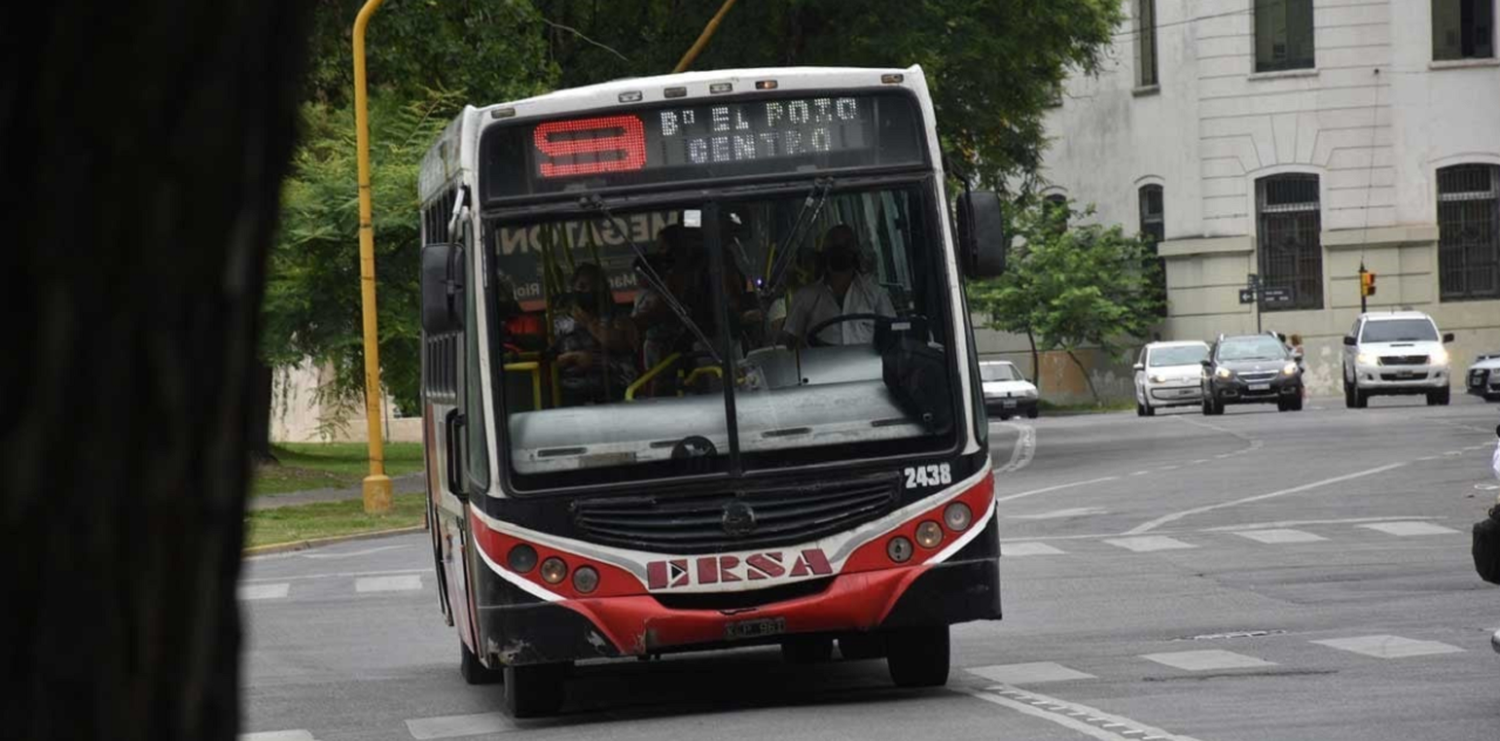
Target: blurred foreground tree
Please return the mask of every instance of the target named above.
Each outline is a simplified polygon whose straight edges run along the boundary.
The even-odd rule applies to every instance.
[[[1092,216],[1092,209],[1078,211],[1065,202],[1033,201],[1017,209],[1013,219],[1013,233],[1025,242],[1012,249],[1006,273],[998,279],[973,283],[968,287],[970,310],[989,316],[991,330],[1026,334],[1032,340],[1033,374],[1037,374],[1038,350],[1064,350],[1083,376],[1096,403],[1100,400],[1091,377],[1076,352],[1082,347],[1095,347],[1105,356],[1118,358],[1130,342],[1145,337],[1162,316],[1162,298],[1156,289],[1155,272],[1159,267],[1148,242],[1126,235],[1120,227],[1076,223]]]
[[[280,184],[292,150],[307,28],[305,5],[294,0],[160,0],[109,5],[61,0],[0,10],[0,161],[9,187],[0,207],[13,233],[0,258],[9,286],[10,345],[2,368],[10,406],[0,418],[0,442],[10,454],[0,474],[0,559],[5,565],[0,653],[10,689],[0,695],[5,738],[131,741],[233,740],[238,727],[240,626],[235,591],[240,569],[246,482],[246,431],[265,259],[275,228]]]

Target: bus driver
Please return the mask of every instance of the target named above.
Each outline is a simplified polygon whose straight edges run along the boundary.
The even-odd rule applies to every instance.
[[[874,314],[885,317],[895,317],[894,307],[888,292],[871,276],[860,270],[860,251],[856,231],[845,223],[831,228],[825,237],[823,250],[824,270],[820,279],[798,290],[792,297],[790,310],[782,330],[782,342],[791,346],[803,344],[807,330],[835,317],[856,314]],[[831,324],[819,331],[817,336],[823,343],[833,345],[868,344],[873,342],[876,327],[872,320],[864,319]]]

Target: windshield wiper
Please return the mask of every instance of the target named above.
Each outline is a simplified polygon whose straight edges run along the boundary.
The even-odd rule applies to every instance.
[[[595,195],[584,199],[585,204],[599,211],[624,242],[628,244],[636,256],[639,267],[638,271],[646,281],[651,289],[655,290],[681,323],[695,335],[716,363],[723,366],[723,361],[714,345],[657,273],[644,251],[632,238],[629,230],[618,217],[614,216],[602,199]]]
[[[757,294],[763,308],[776,298],[784,283],[793,260],[790,248],[804,238],[807,229],[814,225],[826,202],[834,183],[834,178],[819,178],[814,183],[813,187],[806,197],[787,237],[777,248],[773,262],[762,286],[757,286]],[[809,208],[813,209],[809,218],[808,214]]]

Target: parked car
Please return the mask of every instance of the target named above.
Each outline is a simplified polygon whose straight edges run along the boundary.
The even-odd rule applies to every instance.
[[[1208,344],[1201,341],[1152,342],[1143,348],[1135,366],[1135,390],[1138,416],[1154,416],[1157,409],[1176,406],[1198,406],[1203,400],[1202,363],[1208,356]]]
[[[983,395],[986,409],[1004,421],[1015,415],[1022,414],[1033,419],[1038,416],[1038,392],[1036,386],[1026,379],[1016,366],[1008,361],[986,361],[979,364]]]
[[[1343,341],[1343,381],[1346,407],[1363,409],[1372,395],[1426,395],[1427,405],[1447,405],[1450,401],[1449,353],[1442,345],[1453,340],[1453,334],[1440,334],[1436,323],[1425,313],[1410,311],[1365,314],[1360,315]]]
[[[1500,400],[1500,352],[1479,355],[1466,373],[1466,388],[1469,393],[1478,395],[1488,401]]]
[[[1225,406],[1232,404],[1275,403],[1280,411],[1300,411],[1303,406],[1303,384],[1300,357],[1273,334],[1220,336],[1210,349],[1209,357],[1202,362],[1202,410],[1204,415],[1223,415]]]

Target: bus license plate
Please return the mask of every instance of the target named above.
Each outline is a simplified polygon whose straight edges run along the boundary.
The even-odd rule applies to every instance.
[[[725,640],[744,640],[780,634],[786,632],[786,620],[782,617],[731,622],[725,625]]]
[[[1259,383],[1257,384],[1249,384],[1249,391],[1266,391],[1270,389],[1270,383]]]

